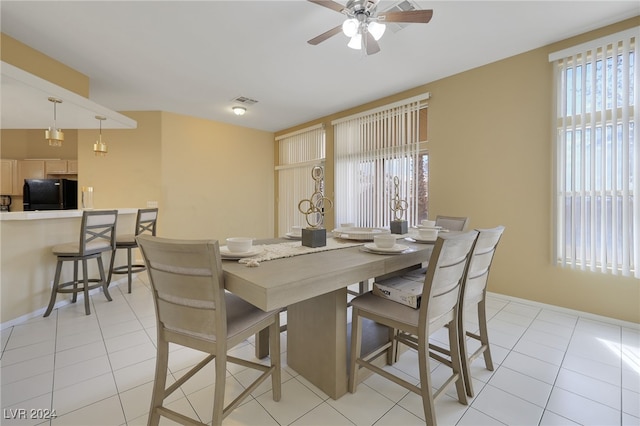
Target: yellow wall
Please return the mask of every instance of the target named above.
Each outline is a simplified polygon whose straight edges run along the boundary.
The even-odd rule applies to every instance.
[[[91,149],[96,137],[95,131],[79,130],[79,186],[94,186],[95,208],[132,207],[146,207],[148,201],[157,201],[160,209],[158,225],[160,235],[177,238],[210,238],[223,240],[230,236],[273,237],[274,196],[273,191],[273,133],[260,131],[166,112],[122,112],[139,123],[136,130],[103,130],[103,140],[108,143],[109,154],[104,157],[95,157]]]
[[[2,129],[0,132],[0,158],[7,159],[51,158],[60,159],[77,159],[78,130],[64,130],[65,139],[61,147],[51,147],[45,139],[45,129]]]
[[[332,120],[426,92],[432,95],[429,105],[429,122],[430,186],[429,213],[432,218],[439,214],[470,217],[470,227],[491,227],[502,224],[507,228],[495,259],[488,289],[494,292],[633,322],[640,323],[640,281],[636,279],[560,268],[552,263],[552,133],[552,67],[548,60],[549,53],[640,24],[640,18],[633,18],[624,22],[418,87],[405,92],[282,131],[277,136],[323,121],[327,131],[327,144],[332,143]],[[333,181],[327,181],[326,193],[333,195]],[[327,149],[327,164],[332,164],[333,152]]]
[[[36,50],[3,33],[0,33],[0,58],[1,60],[24,70],[85,97],[89,97],[89,78],[85,75],[52,58],[51,58]]]

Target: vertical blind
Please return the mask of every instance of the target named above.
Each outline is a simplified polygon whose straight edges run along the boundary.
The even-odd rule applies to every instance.
[[[429,93],[360,114],[333,121],[335,136],[335,201],[334,206],[337,224],[350,223],[365,227],[388,227],[394,218],[391,202],[396,195],[394,176],[400,178],[397,194],[401,200],[407,200],[408,208],[402,218],[412,224],[417,222],[418,214],[418,188],[421,110],[427,107],[426,101],[429,97]]]
[[[279,147],[279,159],[276,168],[278,179],[279,194],[278,199],[278,235],[284,235],[293,225],[306,226],[305,216],[298,211],[298,204],[300,200],[310,198],[315,188],[311,173],[312,168],[317,165],[323,165],[325,158],[325,131],[323,125],[318,125],[275,138]]]
[[[640,191],[640,152],[637,145],[639,131],[636,125],[640,112],[636,106],[638,102],[638,56],[636,52],[638,28],[633,29],[551,54],[549,59],[554,65],[556,100],[556,198],[555,202],[556,224],[556,261],[564,266],[640,278],[640,211],[637,198]]]

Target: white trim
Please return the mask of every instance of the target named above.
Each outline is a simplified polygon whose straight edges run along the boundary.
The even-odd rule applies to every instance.
[[[636,323],[603,316],[583,311],[576,310],[563,307],[530,300],[507,295],[500,294],[487,291],[487,296],[498,299],[502,299],[510,302],[519,303],[536,306],[542,309],[546,309],[591,320],[603,322],[614,325],[637,330],[640,330],[640,324]]]
[[[426,93],[402,100],[389,104],[376,108],[352,115],[334,120],[330,123],[333,125],[339,124],[343,122],[348,121],[365,116],[388,110],[394,108],[406,105],[410,103],[425,101],[430,99],[430,92],[426,92]]]
[[[279,141],[296,135],[324,128],[324,125],[325,124],[322,123],[312,126],[279,136],[275,137],[275,141]]]
[[[603,46],[622,41],[622,39],[626,39],[634,37],[637,39],[640,32],[640,27],[635,27],[616,33],[612,34],[574,46],[549,54],[549,62],[551,62],[571,56],[575,55],[578,52],[592,50],[599,48]]]

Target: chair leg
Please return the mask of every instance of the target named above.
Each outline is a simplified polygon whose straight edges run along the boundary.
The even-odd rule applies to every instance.
[[[448,326],[451,363],[451,367],[453,371],[453,374],[458,376],[455,382],[456,389],[459,402],[466,405],[467,403],[467,395],[461,358],[461,354],[459,342],[459,337],[458,320],[454,319]]]
[[[158,426],[160,419],[158,408],[162,407],[164,397],[168,364],[169,348],[168,342],[158,339],[157,348],[157,354],[154,383],[148,421],[148,426]]]
[[[423,408],[425,416],[426,425],[436,425],[436,419],[434,401],[433,390],[429,362],[428,337],[419,337],[418,354],[418,358],[420,381],[421,394],[423,402]]]
[[[128,293],[131,293],[132,285],[132,250],[131,248],[127,248],[127,262],[128,282]]]
[[[354,307],[352,314],[351,348],[349,377],[348,386],[349,393],[355,393],[358,382],[358,373],[359,367],[356,362],[361,354],[362,319],[359,313],[359,309]]]
[[[50,301],[48,306],[43,316],[48,317],[52,311],[55,304],[57,294],[58,286],[60,278],[62,265],[63,262],[60,260],[58,260],[53,284],[51,294]]]
[[[108,278],[107,285],[110,285],[112,278],[114,266],[114,263],[116,255],[116,250],[112,250],[111,255]]]
[[[280,331],[279,314],[277,314],[274,323],[269,327],[270,337],[269,341],[270,343],[270,354],[271,364],[274,368],[272,375],[272,392],[274,401],[280,401],[281,397],[281,367],[280,344]]]
[[[461,309],[459,315],[457,323],[458,325],[458,342],[460,353],[461,366],[464,382],[466,394],[470,397],[474,396],[471,371],[471,361],[469,357],[466,340],[466,332],[464,320],[464,313]]]
[[[226,348],[221,348],[225,350],[219,349],[215,359],[215,368],[216,372],[214,390],[214,398],[212,422],[212,426],[214,425],[221,426],[224,414],[224,399],[226,380]]]
[[[486,368],[493,372],[494,368],[490,351],[490,348],[488,336],[487,322],[485,301],[484,297],[478,304],[478,310],[479,332],[481,344],[486,347],[483,352]]]
[[[84,285],[83,289],[85,310],[86,315],[90,315],[90,310],[89,291],[88,268],[88,264],[87,259],[82,259],[83,279]]]
[[[76,303],[77,299],[78,285],[78,260],[74,260],[73,264],[74,266],[73,281],[73,285],[74,291],[72,295],[72,303]]]
[[[106,279],[105,274],[104,267],[101,255],[100,255],[95,259],[97,259],[98,267],[100,275],[100,279],[102,283],[102,288],[105,295],[108,301],[112,301],[112,299],[108,290],[108,283]]]

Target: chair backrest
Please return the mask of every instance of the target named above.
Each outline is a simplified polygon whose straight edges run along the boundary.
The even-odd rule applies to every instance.
[[[440,226],[444,229],[452,231],[465,231],[469,221],[468,217],[464,217],[442,216],[438,215],[436,218],[436,226]]]
[[[159,334],[169,330],[191,340],[195,338],[210,341],[217,341],[216,336],[226,336],[227,331],[223,273],[218,240],[177,240],[151,236],[146,234],[135,237],[145,261],[154,299]],[[226,338],[220,338],[220,349],[225,347]]]
[[[478,237],[469,265],[465,287],[464,296],[465,303],[476,303],[483,299],[485,294],[489,272],[496,249],[505,228],[504,226],[499,226],[491,229],[476,229],[479,233]]]
[[[137,214],[135,230],[135,235],[148,234],[154,236],[156,235],[156,228],[158,213],[158,208],[149,208],[147,209],[139,209]]]
[[[115,250],[116,242],[116,236],[117,210],[95,210],[91,211],[85,210],[82,215],[79,248],[79,253],[81,256]]]
[[[427,268],[421,301],[419,327],[424,331],[429,327],[439,328],[456,318],[459,297],[464,288],[468,264],[479,232],[474,230],[462,234],[454,235],[439,236],[436,242]]]

